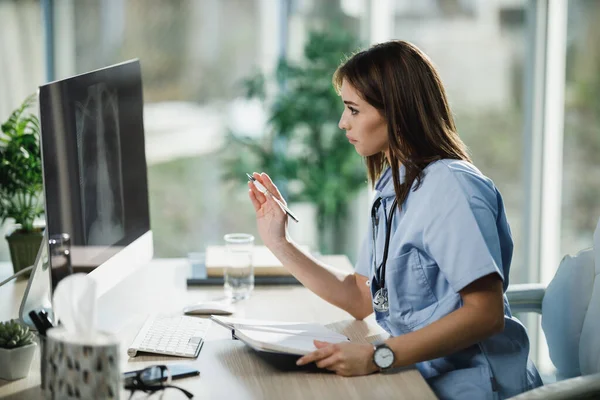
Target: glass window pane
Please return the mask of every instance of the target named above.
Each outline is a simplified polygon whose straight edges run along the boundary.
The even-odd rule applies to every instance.
[[[475,165],[486,175],[492,179],[502,194],[515,245],[511,271],[511,283],[525,282],[527,275],[524,264],[523,229],[524,192],[523,187],[523,79],[526,37],[525,1],[498,2],[445,0],[418,2],[396,0],[395,38],[411,41],[426,52],[437,66],[446,89],[460,136],[469,148]]]
[[[600,40],[600,1],[569,1],[568,8],[566,76],[565,99],[565,115],[563,159],[562,206],[561,231],[561,254],[573,254],[592,245],[593,235],[600,213],[600,48],[597,44]]]
[[[19,107],[25,98],[37,91],[37,83],[45,82],[45,63],[42,16],[39,0],[2,0],[0,4],[0,123],[4,123],[12,111]],[[0,261],[10,260],[8,245],[4,237],[13,230],[13,221],[10,220],[0,226]]]

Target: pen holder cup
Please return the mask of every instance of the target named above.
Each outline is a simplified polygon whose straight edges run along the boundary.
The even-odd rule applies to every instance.
[[[46,399],[120,399],[121,379],[119,349],[119,343],[109,335],[102,333],[98,333],[98,339],[87,343],[68,337],[61,327],[50,329],[43,345],[41,362],[42,382],[42,390]]]
[[[40,353],[40,367],[41,387],[42,391],[45,391],[46,379],[46,335],[37,335],[39,345]]]

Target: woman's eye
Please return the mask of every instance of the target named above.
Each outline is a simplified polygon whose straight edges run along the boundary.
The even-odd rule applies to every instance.
[[[358,114],[358,110],[354,109],[354,108],[349,106],[348,108],[351,112],[351,115],[355,115]]]

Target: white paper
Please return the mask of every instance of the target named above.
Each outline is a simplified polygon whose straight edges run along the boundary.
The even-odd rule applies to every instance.
[[[244,341],[256,349],[302,355],[310,353],[316,349],[313,341],[317,340],[332,343],[338,343],[347,342],[349,339],[345,336],[319,324],[302,322],[288,322],[257,320],[215,316],[212,316],[211,319],[223,326],[234,330],[234,334],[241,340]]]
[[[314,344],[314,340],[317,340],[332,343],[338,343],[347,342],[348,340],[345,336],[337,334],[334,336],[331,331],[324,334],[304,332],[302,334],[284,333],[241,328],[235,331],[236,335],[243,339],[253,341],[253,345],[261,349],[293,354],[303,355],[317,350]]]

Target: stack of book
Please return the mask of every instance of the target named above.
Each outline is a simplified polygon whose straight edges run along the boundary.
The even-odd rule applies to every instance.
[[[255,281],[255,285],[270,285],[293,284],[299,284],[295,277],[290,274],[281,263],[266,246],[254,246],[253,251],[253,262]],[[205,250],[205,263],[202,265],[193,266],[191,275],[187,280],[188,286],[197,285],[214,285],[223,284],[223,276],[224,270],[227,266],[226,246],[207,246]],[[307,253],[309,252],[308,246],[300,246],[301,250]]]

